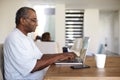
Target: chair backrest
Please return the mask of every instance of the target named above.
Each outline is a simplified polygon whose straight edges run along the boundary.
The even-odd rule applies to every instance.
[[[4,65],[3,61],[4,63],[3,52],[3,44],[0,44],[0,80],[3,80],[4,66],[2,65]]]
[[[58,43],[56,42],[48,42],[39,41],[35,42],[35,43],[42,53],[46,54],[50,53],[49,54],[57,53],[61,53],[62,52],[62,48],[60,48]]]
[[[1,69],[0,70],[0,80],[3,80],[3,77]]]

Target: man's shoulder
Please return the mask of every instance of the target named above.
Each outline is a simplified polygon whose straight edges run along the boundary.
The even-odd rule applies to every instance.
[[[16,37],[18,33],[17,32],[13,30],[11,33],[9,33],[6,39],[12,39]]]
[[[20,38],[22,38],[20,34],[17,30],[14,29],[11,33],[9,33],[5,40],[5,42],[15,42],[20,40]]]

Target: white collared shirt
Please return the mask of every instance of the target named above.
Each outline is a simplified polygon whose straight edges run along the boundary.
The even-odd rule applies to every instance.
[[[5,77],[6,80],[42,80],[42,79],[44,75],[44,70],[37,71],[33,73],[31,73],[31,72],[35,66],[38,58],[39,59],[41,58],[43,54],[40,51],[36,46],[33,40],[29,37],[23,34],[19,29],[15,28],[8,36],[5,41],[4,46],[4,55]]]

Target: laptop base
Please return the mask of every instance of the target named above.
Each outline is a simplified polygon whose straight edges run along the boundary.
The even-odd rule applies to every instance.
[[[73,60],[66,60],[62,61],[58,61],[54,64],[71,64],[82,65],[83,64],[82,61],[77,60],[79,59],[75,59]]]

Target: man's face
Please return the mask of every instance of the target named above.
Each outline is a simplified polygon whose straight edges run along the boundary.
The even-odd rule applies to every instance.
[[[24,30],[28,33],[31,32],[35,32],[36,27],[38,26],[36,13],[34,11],[30,10],[28,11],[29,13],[28,12],[29,17],[25,18]]]

